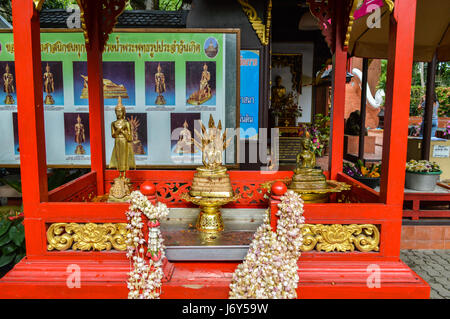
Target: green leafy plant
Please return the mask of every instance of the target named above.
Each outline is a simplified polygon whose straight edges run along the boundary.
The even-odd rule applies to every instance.
[[[25,238],[23,222],[23,213],[13,212],[9,212],[11,213],[3,215],[0,219],[0,268],[3,268],[17,264],[25,255]]]

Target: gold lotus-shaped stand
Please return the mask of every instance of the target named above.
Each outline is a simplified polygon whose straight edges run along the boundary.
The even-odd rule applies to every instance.
[[[184,193],[180,196],[183,200],[188,201],[200,206],[201,211],[197,219],[196,228],[202,232],[219,232],[224,230],[224,225],[220,210],[221,206],[238,199],[240,195],[235,195],[233,191],[228,173],[226,168],[222,166],[222,153],[229,144],[230,140],[226,141],[226,134],[221,132],[222,127],[220,120],[216,128],[212,115],[210,115],[208,132],[200,121],[201,133],[194,129],[197,139],[191,139],[196,147],[202,150],[202,159],[204,166],[198,167],[193,179],[192,185],[189,193]]]

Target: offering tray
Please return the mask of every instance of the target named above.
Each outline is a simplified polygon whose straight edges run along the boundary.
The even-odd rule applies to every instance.
[[[256,229],[262,224],[264,217],[266,213],[266,209],[232,209],[222,208],[221,210],[224,223],[224,231],[213,233],[207,233],[199,231],[194,227],[200,210],[199,208],[171,208],[168,217],[161,220],[161,230],[166,248],[166,255],[169,261],[203,261],[207,260],[216,261],[235,261],[244,260]]]

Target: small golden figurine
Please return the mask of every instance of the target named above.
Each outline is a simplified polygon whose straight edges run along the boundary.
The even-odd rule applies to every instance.
[[[186,153],[190,154],[194,150],[192,149],[193,143],[191,133],[189,129],[188,128],[188,124],[186,120],[183,125],[183,128],[180,133],[174,152],[178,154],[182,154]]]
[[[12,93],[14,93],[15,89],[13,84],[14,80],[13,76],[10,72],[10,68],[8,64],[6,64],[5,68],[5,72],[3,75],[4,87],[4,91],[6,95],[4,102],[5,104],[10,105],[15,104],[15,101],[11,94]]]
[[[200,105],[211,99],[212,96],[211,89],[209,82],[211,78],[210,72],[208,71],[208,67],[206,63],[205,63],[203,67],[203,71],[201,77],[199,88],[199,90],[192,93],[187,101],[187,103],[194,105]]]
[[[104,98],[116,98],[120,97],[123,98],[127,98],[129,97],[127,93],[127,91],[123,84],[119,85],[108,79],[103,79],[103,84]],[[87,99],[89,95],[88,92],[88,76],[81,75],[84,81],[83,84],[82,92],[80,98],[85,99]]]
[[[114,179],[113,185],[110,190],[108,201],[113,202],[126,201],[131,192],[129,179],[126,176],[126,171],[132,168],[136,168],[132,143],[132,133],[131,124],[126,119],[126,110],[121,101],[121,96],[118,99],[118,104],[115,109],[117,120],[111,123],[111,134],[115,141],[113,150],[109,166],[109,168],[116,168],[119,172],[119,177]]]
[[[167,104],[162,94],[166,91],[165,75],[162,71],[160,64],[158,62],[157,73],[155,73],[155,90],[158,94],[158,95],[155,101],[155,104],[159,105],[163,105]]]
[[[51,95],[54,91],[54,79],[53,75],[50,71],[50,67],[48,63],[47,64],[45,69],[46,71],[43,76],[44,84],[44,90],[46,94],[45,98],[44,103],[48,105],[53,105],[55,102],[52,96]]]
[[[80,115],[78,115],[77,120],[77,122],[74,127],[75,133],[75,141],[77,144],[76,151],[75,149],[75,154],[80,155],[86,154],[85,153],[85,151],[82,145],[85,141],[85,129],[83,124],[82,123]]]
[[[311,141],[309,133],[307,131],[302,141],[302,150],[297,155],[297,165],[291,182],[288,187],[290,189],[300,194],[305,203],[320,203],[327,202],[329,197],[329,193],[335,192],[339,192],[350,189],[350,186],[344,183],[331,180],[327,181],[322,169],[316,167],[316,160],[314,152],[311,149]]]
[[[276,76],[275,79],[275,84],[271,89],[271,108],[276,109],[280,109],[285,105],[283,105],[286,101],[286,97],[287,97],[286,93],[286,89],[285,87],[281,85],[282,81],[282,77],[280,76]]]
[[[222,166],[222,154],[229,144],[232,139],[226,140],[226,133],[221,133],[222,128],[220,120],[216,128],[212,115],[210,115],[208,131],[200,121],[201,133],[194,129],[195,134],[201,141],[201,143],[194,139],[192,140],[196,147],[202,150],[202,155],[203,167],[198,167],[189,193],[183,193],[181,198],[200,206],[201,210],[197,220],[196,226],[197,230],[204,232],[216,232],[224,230],[224,226],[221,214],[219,208],[226,203],[236,200],[239,196],[234,194],[228,173],[226,168]]]
[[[137,117],[138,116],[132,116],[128,118],[128,120],[131,126],[132,134],[132,143],[133,151],[135,155],[145,155],[144,147],[143,147],[142,143],[139,138],[138,129],[141,123]]]

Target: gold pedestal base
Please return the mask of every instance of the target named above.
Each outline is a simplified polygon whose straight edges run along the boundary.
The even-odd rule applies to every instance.
[[[125,202],[129,200],[129,196],[131,193],[131,184],[129,179],[127,178],[122,177],[119,177],[115,178],[112,186],[110,190],[107,202]]]
[[[166,103],[166,101],[162,95],[158,95],[155,101],[155,104],[158,105],[165,105]]]
[[[84,155],[85,153],[85,151],[82,145],[80,144],[78,145],[77,146],[75,152],[75,154],[80,155]]]
[[[44,104],[51,105],[55,104],[55,102],[52,96],[48,94],[49,95],[46,95],[45,99]]]
[[[15,104],[15,102],[14,98],[10,95],[8,94],[5,98],[4,103],[7,105],[11,105]]]
[[[199,97],[199,96],[198,92],[194,92],[189,98],[187,101],[188,104],[195,105],[200,105],[212,98],[212,94],[209,94],[203,97]]]
[[[302,200],[306,203],[325,203],[329,201],[329,197],[331,193],[336,193],[341,192],[345,190],[350,190],[351,186],[345,183],[331,180],[327,180],[325,187],[321,188],[296,188],[297,184],[293,182],[288,186],[288,189],[292,190],[297,193],[301,195]]]
[[[187,193],[183,193],[181,196],[181,199],[195,204],[201,207],[201,211],[197,219],[196,229],[202,232],[219,232],[224,230],[224,226],[223,221],[220,210],[221,206],[238,199],[240,195],[234,195],[230,197],[225,198],[199,197],[193,197]]]

